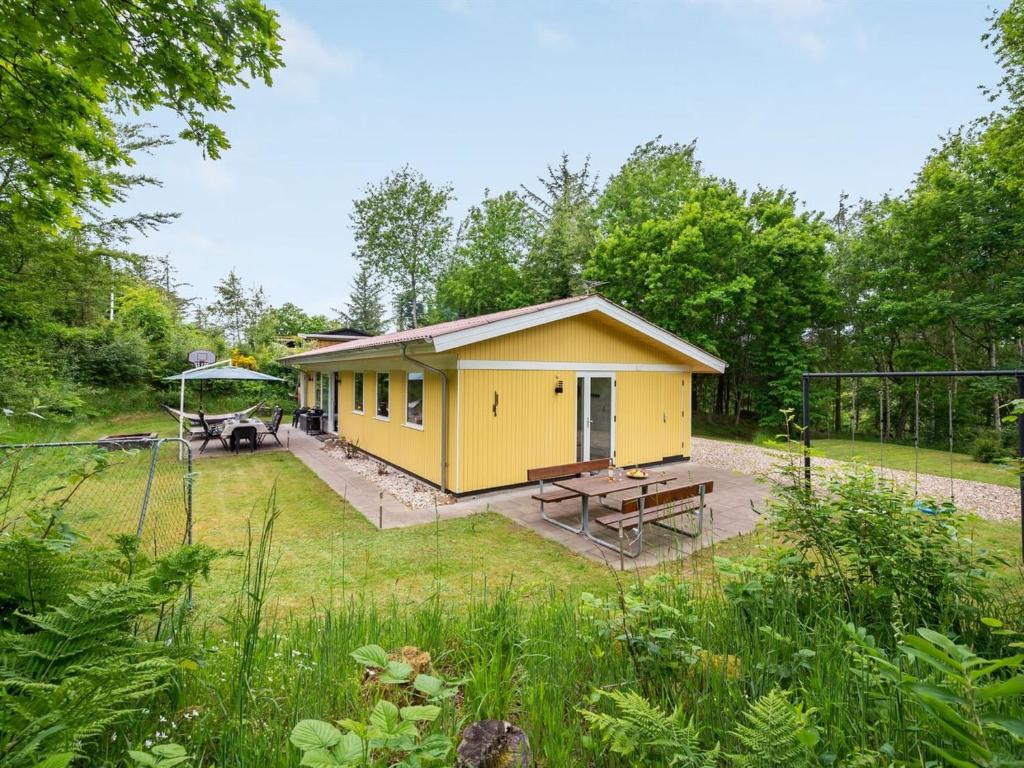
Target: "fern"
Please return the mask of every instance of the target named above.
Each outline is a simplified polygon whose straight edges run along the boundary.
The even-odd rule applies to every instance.
[[[57,572],[53,557],[66,558],[70,570],[90,570],[94,580],[115,579],[104,583],[86,582],[82,593],[73,596],[48,587],[46,599],[21,604],[47,603],[44,611],[10,610],[21,602],[8,591],[5,604],[0,605],[0,618],[10,630],[0,633],[0,768],[35,767],[47,754],[87,754],[92,745],[150,703],[153,697],[169,684],[172,672],[189,649],[163,640],[167,634],[158,628],[176,617],[168,608],[197,575],[205,573],[215,554],[209,547],[186,547],[151,564],[122,549],[100,554],[75,550],[57,555],[39,547],[18,542],[2,550],[29,556],[36,573]]]
[[[675,768],[713,768],[717,762],[719,751],[717,744],[712,750],[705,750],[700,747],[699,732],[678,707],[670,715],[636,692],[596,691],[595,702],[603,698],[612,701],[618,713],[610,714],[581,709],[581,714],[602,743],[614,753],[629,759],[633,763],[665,765]]]
[[[737,768],[797,768],[811,764],[813,757],[812,748],[818,741],[818,731],[811,723],[812,710],[805,710],[802,704],[792,704],[789,699],[789,692],[774,689],[754,702],[744,716],[746,723],[741,724],[732,732],[744,749],[743,754],[728,755]]]

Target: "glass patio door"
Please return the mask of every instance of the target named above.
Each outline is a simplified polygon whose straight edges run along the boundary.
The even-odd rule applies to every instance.
[[[579,373],[577,377],[577,414],[576,451],[577,461],[584,461],[601,458],[614,458],[615,400],[615,381],[613,373]]]

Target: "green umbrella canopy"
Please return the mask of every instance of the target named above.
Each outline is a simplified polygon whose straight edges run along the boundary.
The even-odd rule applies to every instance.
[[[249,381],[286,381],[283,379],[244,368],[227,366],[219,367],[210,366],[191,370],[165,377],[163,381],[222,380]]]

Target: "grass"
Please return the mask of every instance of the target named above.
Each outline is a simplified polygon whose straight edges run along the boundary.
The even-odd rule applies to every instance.
[[[878,467],[880,461],[880,445],[878,440],[858,440],[854,443],[847,439],[817,439],[812,442],[813,450],[821,456],[842,461],[861,461]],[[1013,472],[995,464],[979,463],[967,454],[953,452],[953,476],[959,479],[982,482],[1011,487],[1019,486],[1019,479]],[[947,477],[950,473],[950,455],[948,451],[920,447],[917,458],[920,473]],[[913,472],[915,465],[915,449],[911,446],[886,442],[881,458],[886,468]]]
[[[777,441],[775,432],[759,429],[755,422],[743,421],[736,425],[735,420],[710,421],[705,416],[694,419],[693,436],[770,447]],[[848,438],[812,439],[812,445],[815,455],[839,461],[864,463],[879,467],[880,445],[877,438],[865,437],[852,442]],[[1009,487],[1018,487],[1019,479],[1013,472],[995,464],[979,463],[966,453],[953,452],[953,476],[958,479],[989,483]],[[947,450],[920,448],[917,458],[919,473],[947,477],[950,473],[950,456]],[[887,442],[884,447],[884,467],[913,473],[915,465],[915,450],[913,446]]]
[[[436,594],[461,602],[487,587],[509,586],[528,595],[542,594],[548,587],[581,589],[604,594],[615,585],[608,567],[576,555],[495,513],[400,529],[378,530],[296,458],[287,452],[268,452],[197,460],[194,488],[194,540],[227,549],[240,547],[246,539],[246,527],[255,509],[258,513],[276,484],[282,515],[276,531],[277,563],[271,604],[281,612],[306,612],[340,603],[351,597],[381,602],[396,598],[405,603],[418,603]],[[85,440],[116,432],[156,432],[162,436],[176,436],[176,423],[163,412],[126,414],[78,424],[62,439]],[[118,502],[107,506],[120,526],[134,513],[140,500],[124,489],[142,483],[148,460],[143,456],[103,493],[102,481],[87,505],[98,509],[107,498]],[[206,616],[219,615],[232,599],[237,578],[238,559],[228,558],[216,567],[211,581],[196,590]],[[690,578],[711,573],[712,555],[739,556],[750,552],[766,534],[759,532],[721,542],[678,565],[678,570]],[[1019,551],[1019,527],[1013,523],[977,522],[978,543],[1011,553]],[[987,475],[1008,484],[1000,471],[964,458],[957,466],[974,480]],[[823,455],[848,460],[853,454],[847,441],[816,441],[815,447]],[[911,449],[887,445],[887,466],[901,467]],[[102,537],[112,518],[101,514],[88,523],[89,532]],[[922,450],[922,472],[948,457],[941,452]]]
[[[776,537],[769,528],[730,539],[683,561],[654,570],[672,576],[651,589],[636,591],[642,572],[617,575],[601,565],[579,557],[494,513],[380,532],[290,453],[269,451],[196,461],[194,540],[227,549],[245,546],[249,524],[259,530],[267,499],[276,487],[280,515],[275,524],[271,562],[274,566],[264,623],[222,622],[239,596],[258,592],[242,580],[240,557],[219,561],[209,582],[197,586],[196,657],[122,734],[117,744],[105,734],[99,744],[114,765],[124,745],[169,738],[185,745],[198,766],[296,766],[300,758],[287,739],[299,719],[365,719],[376,698],[412,696],[387,687],[368,687],[349,652],[371,642],[390,650],[412,644],[432,654],[432,672],[461,680],[459,698],[445,701],[431,730],[455,737],[468,721],[485,718],[510,719],[528,733],[539,766],[666,765],[666,759],[641,760],[612,754],[589,734],[580,710],[609,707],[595,702],[594,691],[637,691],[668,711],[678,705],[699,731],[700,748],[744,752],[736,734],[753,701],[781,686],[808,708],[823,740],[808,765],[834,755],[841,766],[888,748],[909,765],[923,755],[922,739],[945,739],[920,709],[896,709],[866,674],[854,674],[847,622],[873,621],[881,643],[895,626],[885,612],[890,597],[851,613],[840,593],[779,589],[770,572],[734,577],[730,590],[715,567],[714,555],[741,558]],[[982,612],[1020,628],[1019,527],[972,519],[963,532],[979,545],[1005,551],[1008,561]],[[77,427],[75,436],[108,431],[173,431],[173,420],[140,414]],[[964,642],[985,644],[984,653],[1008,653],[1005,642],[977,622],[968,622]],[[92,503],[113,502],[120,493],[110,485]],[[1005,706],[1005,713],[1022,717],[1019,701]],[[247,633],[254,638],[249,657],[244,654]],[[1008,737],[997,732],[992,738],[1006,747]],[[585,600],[581,592],[595,593],[602,601]],[[898,657],[890,638],[885,652]]]
[[[282,611],[324,608],[353,598],[382,602],[394,598],[411,603],[422,602],[435,594],[461,602],[486,587],[508,586],[527,595],[576,585],[601,592],[610,589],[615,581],[606,567],[578,556],[493,512],[406,528],[378,530],[297,459],[286,452],[267,452],[204,460],[197,464],[198,478],[194,487],[194,540],[220,547],[236,547],[245,541],[247,521],[254,512],[258,518],[275,484],[281,515],[275,531],[276,574],[270,602]],[[237,582],[235,560],[221,564],[209,585],[199,587],[200,599],[222,607],[230,598]]]

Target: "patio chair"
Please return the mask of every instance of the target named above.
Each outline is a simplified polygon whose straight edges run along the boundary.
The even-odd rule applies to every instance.
[[[200,446],[199,453],[203,453],[211,440],[218,440],[226,451],[229,447],[222,435],[223,425],[219,424],[215,425],[210,425],[207,421],[203,411],[199,411],[197,415],[202,431],[202,445]]]
[[[248,441],[250,451],[254,452],[259,444],[258,434],[256,426],[249,425],[247,426],[235,426],[231,433],[230,439],[231,443],[231,450],[236,453],[239,451],[241,441],[245,440]]]
[[[283,414],[283,409],[280,407],[275,407],[271,423],[267,426],[265,431],[259,433],[258,438],[260,446],[267,436],[272,436],[280,447],[284,447],[277,434],[279,429]]]

